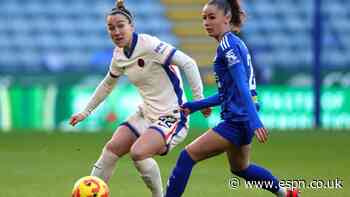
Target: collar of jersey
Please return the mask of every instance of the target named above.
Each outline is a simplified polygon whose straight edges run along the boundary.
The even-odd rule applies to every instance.
[[[224,37],[229,34],[234,32],[231,31],[228,31],[224,33],[223,36]]]
[[[128,50],[128,54],[124,49],[123,51],[126,57],[129,58],[131,57],[136,46],[138,38],[138,34],[135,32],[133,32],[132,39],[131,47],[129,51]]]

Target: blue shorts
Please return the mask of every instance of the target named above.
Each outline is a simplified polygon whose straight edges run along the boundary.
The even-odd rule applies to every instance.
[[[254,130],[251,129],[248,121],[236,121],[234,122],[224,121],[222,122],[221,122],[212,129],[215,132],[238,147],[249,144],[251,143],[254,136]]]

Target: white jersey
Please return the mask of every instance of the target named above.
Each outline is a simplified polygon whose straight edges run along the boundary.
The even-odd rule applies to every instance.
[[[115,48],[110,67],[110,71],[112,75],[117,76],[126,75],[131,82],[136,86],[143,100],[143,104],[140,106],[143,112],[151,119],[155,119],[162,115],[171,113],[175,110],[178,110],[180,105],[187,101],[183,88],[182,80],[178,66],[182,65],[173,65],[172,58],[176,51],[174,47],[161,41],[157,38],[146,34],[138,34],[134,33],[131,47],[127,55],[122,48]],[[194,68],[197,69],[197,73],[190,74],[190,71],[186,72],[186,75],[189,80],[192,90],[195,90],[194,94],[196,99],[202,98],[202,83],[199,76],[199,82],[198,79],[198,68]],[[187,75],[197,75],[192,77]]]

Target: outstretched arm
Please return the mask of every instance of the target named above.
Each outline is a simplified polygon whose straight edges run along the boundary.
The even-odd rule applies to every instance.
[[[221,104],[221,101],[218,94],[216,94],[214,95],[201,100],[190,102],[185,103],[182,107],[185,109],[185,108],[189,109],[191,113],[195,112],[202,109],[216,106]]]
[[[119,76],[112,74],[110,70],[105,77],[100,83],[93,94],[83,111],[72,116],[70,120],[70,124],[73,126],[75,125],[79,122],[83,120],[88,116],[89,116],[94,109],[98,107],[98,106],[110,93],[114,87],[117,81],[118,77]]]

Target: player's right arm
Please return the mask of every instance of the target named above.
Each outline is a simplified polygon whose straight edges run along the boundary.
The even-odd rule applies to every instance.
[[[109,72],[107,74],[97,87],[94,92],[84,110],[78,113],[73,115],[70,119],[70,123],[73,127],[74,126],[78,123],[83,120],[91,114],[93,110],[97,108],[102,101],[104,101],[107,96],[108,96],[115,86],[118,79],[120,75],[119,69],[112,65],[115,63],[113,59],[111,64]]]

